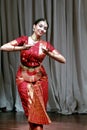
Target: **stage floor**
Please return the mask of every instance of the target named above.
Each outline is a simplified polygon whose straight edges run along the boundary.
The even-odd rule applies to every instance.
[[[50,117],[52,121],[53,122],[49,125],[44,125],[44,130],[87,130],[87,115],[85,114],[80,114],[68,115],[68,116],[55,113],[48,113],[48,114]],[[0,112],[0,130],[29,130],[29,127],[27,122],[26,117],[25,117],[23,112]]]

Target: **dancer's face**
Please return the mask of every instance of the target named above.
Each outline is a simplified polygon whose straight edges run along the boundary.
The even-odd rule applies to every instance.
[[[41,36],[45,34],[47,31],[48,26],[46,22],[47,21],[40,21],[37,25],[33,25],[34,31],[37,36]]]

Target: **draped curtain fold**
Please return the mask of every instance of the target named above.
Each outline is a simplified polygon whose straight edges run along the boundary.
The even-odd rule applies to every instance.
[[[26,35],[28,36],[32,34],[32,27],[33,23],[36,19],[41,18],[43,17],[47,19],[49,24],[49,28],[46,36],[43,37],[43,39],[49,41],[59,52],[65,56],[66,60],[66,64],[62,64],[55,61],[47,56],[43,63],[47,72],[49,79],[49,99],[47,107],[48,112],[49,111],[55,111],[59,113],[65,114],[80,113],[87,113],[87,68],[86,70],[87,64],[87,1],[85,0],[13,0],[15,1],[9,0],[0,0],[0,46],[22,35]],[[8,111],[13,109],[15,106],[16,111],[23,111],[17,88],[15,81],[16,72],[19,64],[20,64],[20,56],[19,52],[2,52],[4,51],[0,52],[0,108],[6,107]]]

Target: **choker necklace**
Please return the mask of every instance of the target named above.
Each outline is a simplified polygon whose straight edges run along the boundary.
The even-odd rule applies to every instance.
[[[34,35],[32,35],[31,38],[33,41],[39,41],[41,39],[39,38],[38,38]]]

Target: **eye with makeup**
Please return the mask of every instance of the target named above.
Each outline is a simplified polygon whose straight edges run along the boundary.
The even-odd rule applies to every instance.
[[[44,26],[41,24],[39,24],[39,27],[42,28]]]
[[[47,30],[47,26],[44,27],[41,23],[39,26],[39,27],[45,29],[43,30]]]
[[[47,30],[47,27],[44,27],[44,30]]]

